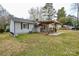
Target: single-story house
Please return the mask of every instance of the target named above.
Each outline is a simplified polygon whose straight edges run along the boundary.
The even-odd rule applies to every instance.
[[[39,32],[38,28],[35,27],[37,23],[36,21],[32,20],[25,19],[17,18],[13,18],[12,20],[11,18],[10,27],[10,32],[14,35],[16,35],[24,33],[35,32]]]
[[[16,35],[24,33],[35,32],[46,32],[51,31],[49,29],[51,26],[51,24],[53,28],[54,27],[53,24],[59,24],[59,22],[51,20],[43,21],[37,21],[26,19],[16,18],[12,18],[10,24],[10,33],[11,33],[16,36]]]

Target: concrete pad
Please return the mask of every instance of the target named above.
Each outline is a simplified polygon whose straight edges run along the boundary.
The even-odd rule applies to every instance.
[[[47,35],[57,35],[55,36],[62,34],[64,32],[58,32],[54,33],[51,33]]]

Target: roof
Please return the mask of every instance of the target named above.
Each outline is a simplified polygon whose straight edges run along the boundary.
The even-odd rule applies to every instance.
[[[61,23],[55,20],[44,20],[42,21],[38,21],[39,23],[48,24],[54,23],[59,24]]]
[[[54,23],[59,24],[61,23],[55,20],[46,20],[38,21],[34,20],[26,19],[21,18],[13,17],[13,20],[16,22],[21,22],[34,23],[39,23],[39,25],[42,24],[49,24]]]
[[[42,21],[38,21],[39,25],[38,23],[38,26],[43,26],[41,25],[48,24],[46,25],[54,23],[57,24],[61,24],[61,23],[55,20],[44,20]]]
[[[12,19],[16,22],[23,22],[32,23],[36,23],[36,21],[27,19],[20,18],[16,18],[16,17]]]

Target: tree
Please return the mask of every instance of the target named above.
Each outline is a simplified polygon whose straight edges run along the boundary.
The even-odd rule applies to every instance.
[[[0,16],[0,32],[3,32],[5,29],[6,24],[5,19],[4,17]]]
[[[4,29],[4,26],[6,22],[5,23],[5,18],[1,16],[0,17],[0,21],[1,29]]]
[[[36,18],[36,13],[35,15],[36,11],[34,8],[31,8],[29,12],[30,14],[30,18],[33,20],[37,19]]]
[[[29,11],[31,21],[32,20],[37,20],[35,19],[42,20],[42,16],[41,13],[42,15],[41,9],[38,8],[34,9],[36,8],[31,8]]]
[[[51,3],[46,3],[44,7],[42,9],[42,15],[43,19],[48,20],[52,20],[56,15],[56,11],[53,7],[53,4]]]
[[[31,19],[34,20],[38,19],[41,20],[51,20],[56,16],[56,12],[54,8],[53,7],[52,3],[46,3],[44,7],[40,8],[32,8],[29,10],[30,16]]]
[[[63,6],[62,8],[58,10],[57,17],[58,21],[62,23],[62,28],[63,26],[66,22],[66,14]]]
[[[0,16],[0,30],[7,31],[8,30],[9,32],[10,22],[10,21],[13,16],[11,15],[7,15],[9,16]]]
[[[58,20],[63,17],[66,17],[66,14],[63,6],[62,8],[58,10],[57,17]]]
[[[71,15],[67,15],[69,16],[66,16],[66,20],[65,24],[68,25],[73,26],[73,22],[72,21],[74,20]]]
[[[78,29],[79,27],[79,19],[78,21]]]
[[[78,27],[79,15],[79,3],[73,3],[72,8],[74,11],[75,9],[74,13],[76,10],[77,14],[77,19],[75,25],[76,25],[75,28],[75,30],[77,26]]]

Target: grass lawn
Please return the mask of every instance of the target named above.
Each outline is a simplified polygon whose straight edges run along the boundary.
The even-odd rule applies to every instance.
[[[74,56],[75,56],[79,55],[79,31],[76,31],[64,30],[62,34],[57,36],[52,36],[46,35],[39,33],[26,34],[22,34],[18,36],[15,38],[10,36],[9,33],[6,33],[0,34],[0,55],[20,55],[35,56],[71,56],[69,55]]]

